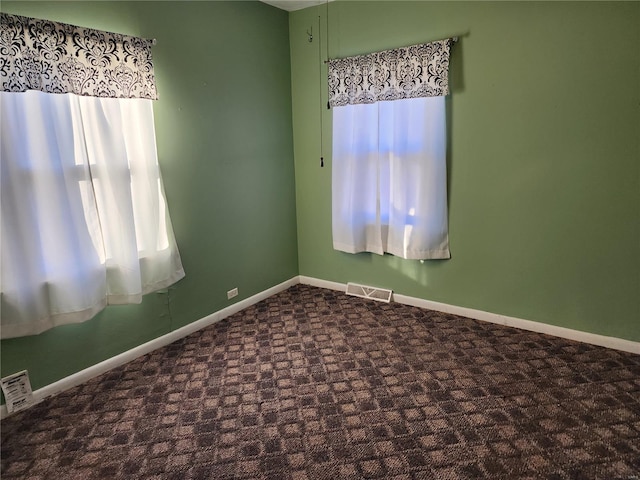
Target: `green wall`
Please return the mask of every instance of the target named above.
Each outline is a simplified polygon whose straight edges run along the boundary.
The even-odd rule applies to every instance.
[[[39,388],[201,318],[224,307],[298,275],[291,114],[290,68],[287,12],[256,2],[2,2],[1,11],[157,39],[153,52],[160,99],[154,104],[158,153],[171,215],[186,274],[167,294],[148,294],[141,305],[110,307],[86,323],[55,328],[39,335],[1,341],[2,376],[27,368],[34,388]],[[240,295],[228,302],[225,291],[238,286]]]
[[[340,282],[350,281],[391,288],[397,293],[640,342],[640,51],[640,2],[344,2],[329,3],[328,50],[332,59],[460,35],[451,57],[452,95],[448,98],[449,128],[448,183],[451,260],[418,262],[386,255],[338,253],[331,247],[331,115],[326,106],[325,68],[319,71],[318,42],[308,43],[307,30],[319,31],[325,56],[327,5],[294,12],[289,16],[291,53],[296,194],[300,274]],[[325,168],[320,168],[320,113],[324,121]]]

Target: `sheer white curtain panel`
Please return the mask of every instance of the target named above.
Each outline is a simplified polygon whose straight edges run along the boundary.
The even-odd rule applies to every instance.
[[[333,244],[335,249],[351,253],[368,251],[379,254],[388,253],[407,259],[436,259],[449,258],[447,218],[445,97],[437,96],[341,106],[333,110],[333,162],[332,166]]]
[[[36,334],[58,325],[86,321],[109,304],[139,303],[145,293],[168,287],[184,275],[166,204],[157,157],[151,100],[138,98],[101,98],[27,91],[23,93],[0,92],[1,166],[1,335],[5,338]]]

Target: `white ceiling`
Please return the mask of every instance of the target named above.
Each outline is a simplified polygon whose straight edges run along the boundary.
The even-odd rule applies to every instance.
[[[293,11],[301,9],[326,3],[326,0],[261,0],[262,2],[276,7],[282,9],[289,11]]]

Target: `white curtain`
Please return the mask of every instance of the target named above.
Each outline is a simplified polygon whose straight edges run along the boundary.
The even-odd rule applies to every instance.
[[[333,109],[332,220],[334,248],[348,253],[369,252],[380,254],[387,252],[406,259],[436,259],[449,258],[447,218],[446,163],[446,121],[444,96],[433,96],[372,103],[343,105]]]
[[[54,326],[88,320],[107,305],[140,302],[143,294],[169,286],[184,276],[165,201],[156,151],[152,101],[147,99],[101,98],[27,91],[23,93],[0,92],[1,166],[1,300],[2,338],[36,334]]]
[[[380,254],[389,253],[407,259],[449,259],[447,216],[446,131],[445,96],[449,94],[448,71],[451,45],[456,39],[450,38],[442,40],[363,55],[329,60],[328,70],[329,103],[333,109],[332,208],[333,245],[335,249],[350,253],[369,252]]]

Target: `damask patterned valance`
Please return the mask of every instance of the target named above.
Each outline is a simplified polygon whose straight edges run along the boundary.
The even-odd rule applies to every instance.
[[[100,97],[157,99],[157,94],[151,52],[152,40],[79,27],[56,22],[0,13],[0,90],[8,92],[23,92],[29,90],[38,90],[49,93],[73,93],[78,95]]]
[[[447,39],[438,41],[364,55],[328,60],[329,104],[334,107],[352,104],[374,103],[378,101],[446,95],[449,93],[448,76],[450,49],[453,39]]]

